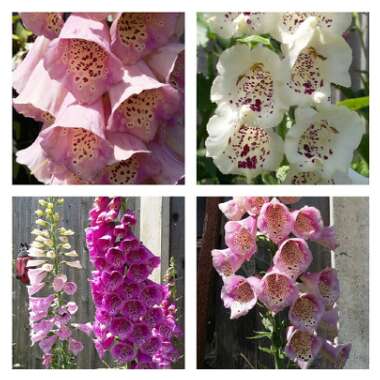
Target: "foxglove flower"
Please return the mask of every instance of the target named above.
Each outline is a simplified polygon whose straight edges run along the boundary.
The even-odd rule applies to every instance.
[[[307,270],[310,265],[312,261],[312,254],[306,242],[302,239],[291,238],[284,241],[280,246],[278,250],[273,258],[273,263],[275,268],[282,272],[286,274],[290,277],[295,280],[303,273]]]
[[[340,294],[340,290],[339,283],[336,270],[328,267],[323,270],[319,272],[315,273],[305,273],[301,278],[303,284],[308,292],[321,296],[323,300],[327,309],[331,309],[337,300]]]
[[[351,344],[340,344],[336,345],[328,341],[324,341],[322,349],[323,355],[327,360],[332,368],[337,369],[343,369],[345,366],[350,354],[352,346]]]
[[[298,296],[298,290],[294,281],[290,277],[283,273],[273,270],[265,274],[257,286],[257,292],[258,298],[268,309],[274,313],[276,313],[291,305]]]
[[[305,206],[298,210],[294,211],[293,215],[294,219],[293,230],[294,235],[305,240],[310,239],[314,240],[319,237],[323,228],[323,222],[322,217],[319,210],[314,207]]]
[[[262,232],[267,234],[267,235],[274,243],[279,244],[283,242],[288,236],[292,232],[293,226],[293,219],[291,214],[286,206],[280,202],[276,198],[272,198],[271,202],[265,203],[261,209],[257,222],[258,229]]]
[[[231,319],[236,319],[247,314],[255,305],[257,301],[257,292],[256,288],[259,280],[254,277],[245,278],[241,276],[234,275],[224,279],[224,285],[222,289],[221,296],[225,307],[231,309]]]
[[[326,178],[331,178],[337,171],[346,172],[350,166],[354,151],[358,146],[365,131],[364,121],[359,116],[356,112],[350,111],[348,108],[331,105],[318,105],[316,110],[309,108],[296,108],[295,115],[296,122],[288,132],[286,136],[284,148],[286,156],[290,163],[296,167],[301,171],[318,171]]]
[[[297,329],[302,331],[306,331],[310,333],[315,332],[322,318],[325,310],[323,301],[317,296],[312,294],[304,293],[299,296],[291,306],[289,310],[289,320],[292,325]]]
[[[332,341],[338,336],[339,322],[339,317],[338,310],[336,306],[335,305],[332,309],[328,310],[325,311],[319,323],[317,333],[321,336],[327,339]]]
[[[261,209],[265,203],[269,202],[269,198],[267,197],[238,197],[236,202],[240,202],[245,211],[250,215],[254,217],[258,217],[260,213]]]
[[[273,27],[267,22],[272,20],[270,20],[270,14],[261,12],[241,12],[234,20],[235,27],[238,35],[248,35],[246,36],[255,35],[259,35],[269,33]]]
[[[49,12],[39,13],[32,12],[30,13],[21,13],[19,14],[25,27],[31,30],[34,34],[38,35],[42,35],[51,40],[57,38],[64,24],[63,15],[62,13],[53,13]]]
[[[248,217],[240,221],[230,221],[225,224],[225,237],[226,245],[230,248],[232,252],[248,261],[256,251],[256,220],[252,217]]]
[[[246,45],[236,45],[224,51],[220,56],[217,66],[218,75],[214,81],[211,90],[211,100],[219,105],[223,103],[232,108],[239,109],[242,107],[252,123],[256,124],[262,128],[270,128],[276,126],[282,119],[287,107],[281,99],[281,94],[284,90],[284,84],[290,79],[290,71],[288,71],[287,66],[283,64],[277,54],[266,48],[259,46],[252,49]]]
[[[321,338],[312,333],[305,331],[300,331],[292,326],[288,329],[287,336],[287,343],[285,347],[285,352],[288,357],[295,362],[296,362],[299,367],[304,369],[309,367],[321,349],[323,342]]]
[[[303,106],[330,100],[331,92],[331,82],[346,87],[351,86],[351,81],[349,70],[352,59],[352,52],[350,47],[342,36],[323,31],[317,27],[318,23],[318,18],[311,17],[302,23],[295,34],[291,44],[284,47],[287,62],[291,68],[291,78],[286,84],[291,94],[289,98],[291,105]]]
[[[245,211],[242,206],[240,202],[238,202],[234,199],[218,204],[218,207],[223,214],[224,214],[226,218],[233,221],[237,221],[241,219],[241,218],[245,213]]]
[[[113,22],[110,30],[111,38],[111,50],[122,60],[125,65],[130,65],[134,64],[152,51],[165,45],[176,32],[178,14],[174,13],[122,13],[117,16]]]
[[[268,171],[275,170],[281,162],[283,155],[283,140],[271,129],[265,128],[260,124],[254,124],[250,121],[245,122],[239,119],[239,115],[235,112],[227,104],[221,104],[217,109],[215,115],[210,118],[207,126],[207,130],[209,135],[205,143],[207,151],[206,155],[213,158],[214,163],[223,174],[236,174],[246,176],[248,180],[255,177],[263,172]]]
[[[240,14],[237,12],[224,12],[222,13],[205,13],[204,16],[205,21],[212,32],[216,33],[216,34],[225,39],[229,39],[237,34],[236,25],[234,22],[235,18]]]
[[[244,256],[237,254],[232,252],[228,247],[227,249],[219,250],[215,249],[211,251],[212,257],[213,265],[218,274],[223,277],[223,276],[227,277],[233,275],[241,267],[245,260]]]
[[[94,102],[114,84],[118,82],[122,79],[122,65],[118,58],[111,52],[110,45],[108,27],[104,22],[84,17],[79,14],[72,14],[66,21],[58,38],[51,42],[46,52],[44,59],[44,65],[52,79],[60,81],[75,97],[80,104],[90,104]]]

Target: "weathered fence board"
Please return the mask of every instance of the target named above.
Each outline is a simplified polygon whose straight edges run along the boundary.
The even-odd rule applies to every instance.
[[[62,221],[64,226],[71,229],[76,233],[71,241],[73,246],[80,255],[81,263],[85,269],[77,271],[68,267],[68,277],[78,284],[78,290],[73,299],[80,306],[74,318],[74,322],[84,322],[92,320],[94,313],[93,305],[91,300],[88,280],[92,269],[88,259],[88,254],[85,244],[85,237],[84,230],[87,226],[88,212],[92,206],[93,198],[66,197],[62,213],[63,217]],[[41,368],[40,358],[41,354],[38,346],[30,347],[27,296],[26,288],[13,277],[13,368]],[[31,231],[34,227],[35,219],[34,212],[38,207],[38,198],[22,197],[13,198],[13,251],[15,260],[20,243],[30,242],[32,238]],[[183,275],[184,266],[183,259],[183,237],[184,233],[183,226],[183,198],[176,198],[176,217],[177,222],[176,229],[179,240],[173,248],[167,244],[163,257],[162,268],[167,268],[169,258],[174,254],[180,264],[177,269]],[[83,334],[79,336],[85,344],[85,350],[78,355],[78,368],[101,368],[105,365],[100,361],[91,340]],[[126,206],[136,212],[138,218],[138,222],[134,230],[139,237],[140,226],[141,204],[140,198],[129,197]],[[167,229],[160,233],[165,235],[163,239],[169,239],[172,231]],[[183,285],[178,288],[178,293],[183,300]],[[167,208],[169,209],[169,202],[165,200]],[[14,260],[12,264],[12,272],[14,273]],[[180,307],[183,313],[183,303]]]

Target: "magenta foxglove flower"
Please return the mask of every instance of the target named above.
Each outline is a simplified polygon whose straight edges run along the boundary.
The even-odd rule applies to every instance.
[[[117,16],[113,22],[110,30],[111,36],[111,47],[113,52],[122,60],[125,65],[129,65],[134,64],[142,58],[154,50],[166,44],[175,33],[178,15],[175,13],[122,13]]]
[[[257,301],[257,292],[256,287],[259,280],[254,277],[245,278],[241,276],[233,275],[224,279],[224,285],[222,289],[221,296],[225,307],[231,309],[230,319],[236,319],[247,314],[255,305]]]
[[[338,369],[343,369],[345,366],[350,354],[352,346],[351,344],[341,344],[335,345],[328,341],[324,341],[322,349],[323,355],[331,365],[331,368]]]
[[[250,216],[240,221],[230,221],[225,224],[225,237],[226,245],[230,248],[232,252],[242,257],[246,260],[249,260],[256,251],[256,219]]]
[[[64,24],[63,15],[62,13],[55,13],[45,12],[41,13],[31,12],[29,13],[19,13],[20,16],[25,27],[31,30],[35,34],[44,36],[49,39],[57,38]]]
[[[112,112],[108,122],[107,130],[110,132],[123,132],[139,138],[142,142],[149,142],[153,140],[160,125],[168,124],[176,115],[180,110],[181,102],[179,92],[169,85],[158,82],[154,77],[146,64],[141,62],[136,65],[125,68],[123,77],[121,82],[117,84],[110,89],[110,99]]]
[[[272,271],[265,274],[265,275],[260,281],[257,287],[257,294],[258,298],[268,309],[274,313],[276,313],[291,305],[298,296],[298,290],[294,281],[287,275],[280,272]]]
[[[294,211],[293,214],[294,222],[293,233],[298,237],[306,240],[310,239],[314,240],[320,236],[323,226],[323,221],[320,212],[316,207],[305,206],[299,210]]]
[[[298,330],[307,331],[311,333],[316,330],[321,319],[325,311],[324,304],[320,297],[312,294],[304,293],[299,296],[291,306],[289,310],[289,320],[292,325]]]
[[[115,344],[112,348],[112,356],[121,364],[125,364],[131,361],[135,358],[136,354],[136,349],[133,343],[127,342],[122,342]]]
[[[294,280],[308,269],[312,261],[312,254],[307,244],[303,239],[292,238],[284,241],[280,246],[278,250],[273,258],[273,263],[275,268],[291,277]]]
[[[164,46],[147,57],[146,61],[150,68],[159,80],[170,85],[179,90],[184,91],[185,80],[184,76],[185,54],[184,45],[179,43],[173,43]]]
[[[39,62],[41,61],[45,54],[50,42],[50,40],[43,36],[39,36],[32,45],[23,61],[19,64],[13,72],[13,87],[19,94],[28,82],[32,73]]]
[[[230,248],[221,250],[215,249],[211,252],[212,256],[213,266],[220,276],[224,277],[228,277],[234,274],[241,267],[245,260],[245,257],[239,254],[233,253]]]
[[[280,202],[274,197],[270,202],[264,204],[261,209],[257,222],[258,227],[260,231],[267,234],[267,235],[274,243],[279,244],[283,242],[288,236],[292,232],[293,226],[293,219],[291,214],[286,206]]]
[[[46,354],[50,354],[53,346],[57,340],[57,336],[56,335],[52,335],[39,342],[39,346],[45,355]]]
[[[320,272],[314,273],[305,273],[301,278],[303,284],[307,290],[307,291],[321,296],[324,302],[327,309],[331,309],[339,297],[340,293],[339,281],[338,279],[336,270],[332,268],[327,267]]]
[[[114,84],[120,81],[122,77],[122,65],[118,58],[111,52],[110,48],[109,33],[107,25],[103,22],[81,16],[80,14],[72,14],[66,21],[58,38],[51,42],[46,52],[44,59],[44,64],[52,79],[60,81],[75,97],[79,103],[86,104],[90,104],[94,102]]]
[[[219,204],[218,206],[220,210],[225,216],[228,220],[236,221],[240,220],[245,213],[245,209],[242,206],[240,202],[238,202],[234,199],[224,202]]]
[[[323,343],[322,339],[314,334],[306,331],[302,331],[298,330],[293,326],[288,328],[287,337],[287,343],[285,347],[285,352],[288,357],[295,362],[296,362],[299,367],[303,369],[308,368],[312,362],[314,358],[318,355]]]

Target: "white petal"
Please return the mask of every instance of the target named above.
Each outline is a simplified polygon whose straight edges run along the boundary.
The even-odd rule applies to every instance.
[[[233,24],[234,18],[240,13],[234,12],[223,12],[221,13],[204,13],[203,16],[205,21],[208,25],[211,31],[215,33],[221,37],[227,39],[233,37],[236,33],[236,27],[234,23]]]

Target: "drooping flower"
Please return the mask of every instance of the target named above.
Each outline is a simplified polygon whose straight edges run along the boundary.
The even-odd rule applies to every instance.
[[[285,353],[290,359],[297,363],[300,368],[308,368],[311,364],[314,359],[318,354],[321,348],[323,343],[322,339],[313,333],[305,331],[297,330],[294,326],[288,327],[287,336],[287,343],[285,347]]]
[[[245,211],[242,207],[241,204],[234,199],[233,199],[222,203],[218,204],[218,207],[223,214],[224,214],[226,218],[233,221],[237,221],[240,220],[243,215],[244,215]]]
[[[256,288],[258,281],[255,277],[251,277],[245,278],[241,276],[233,275],[224,279],[224,285],[222,289],[221,296],[225,307],[231,309],[231,319],[236,319],[247,314],[255,305],[257,301],[257,292]]]
[[[351,78],[349,72],[352,59],[352,52],[350,47],[343,37],[339,35],[324,31],[317,27],[318,23],[318,18],[311,17],[304,21],[295,34],[291,44],[284,45],[285,58],[291,69],[291,78],[286,84],[290,94],[288,101],[290,105],[304,106],[329,101],[331,94],[331,82],[348,88],[351,84]]]
[[[338,336],[339,320],[339,318],[338,309],[336,305],[331,309],[325,311],[319,323],[317,332],[319,336],[320,336],[332,341]]]
[[[323,302],[320,297],[313,294],[304,293],[299,296],[291,306],[289,310],[289,320],[292,325],[297,329],[302,331],[306,331],[311,333],[316,330],[323,315],[325,310]]]
[[[277,54],[266,48],[259,46],[252,49],[249,46],[238,44],[224,51],[220,56],[217,66],[218,74],[213,83],[211,90],[211,100],[219,105],[223,103],[225,107],[229,107],[237,109],[243,108],[244,112],[252,123],[257,125],[262,128],[270,128],[276,126],[282,119],[287,107],[281,99],[281,95],[284,89],[284,84],[290,79],[290,72],[280,59]]]
[[[248,261],[256,251],[256,220],[250,216],[240,221],[230,221],[225,224],[225,237],[226,245],[230,248],[232,252]]]
[[[130,65],[134,64],[146,55],[168,43],[169,39],[175,34],[176,30],[178,13],[120,13],[114,20],[110,29],[111,39],[111,50],[122,60],[125,65]]]
[[[323,300],[325,304],[326,309],[331,309],[339,297],[340,293],[339,281],[338,279],[336,270],[332,268],[327,267],[320,272],[314,273],[305,273],[301,278],[303,284],[308,292],[316,294],[320,296]]]
[[[107,91],[112,85],[118,82],[122,79],[122,65],[119,59],[110,51],[110,45],[108,27],[104,22],[85,17],[80,14],[71,14],[65,23],[59,36],[50,43],[44,57],[44,63],[45,67],[52,79],[60,81],[75,97],[81,104],[91,104]]]
[[[221,13],[204,13],[203,15],[204,19],[211,31],[215,33],[221,37],[225,39],[229,39],[237,34],[236,27],[234,20],[239,14],[238,12],[225,12]]]
[[[237,197],[237,202],[240,202],[245,211],[250,215],[254,217],[258,217],[260,213],[261,209],[265,203],[269,202],[269,197]]]
[[[356,112],[351,111],[345,107],[325,104],[317,106],[316,110],[309,108],[297,108],[295,112],[295,123],[289,130],[286,136],[284,145],[285,153],[289,162],[300,171],[318,171],[324,178],[332,178],[337,171],[346,172],[350,166],[354,151],[358,146],[365,131],[364,122]]]
[[[265,275],[260,281],[257,287],[257,294],[258,298],[268,309],[274,313],[276,313],[291,305],[298,296],[298,290],[294,281],[286,274],[272,270],[265,274]]]
[[[31,12],[18,13],[19,14],[25,27],[31,30],[35,34],[44,36],[49,39],[57,38],[64,24],[63,15],[62,13],[42,12],[43,13]]]
[[[258,229],[262,232],[267,234],[270,239],[277,244],[282,243],[288,236],[291,232],[293,227],[293,221],[292,216],[287,207],[275,198],[274,198],[269,202],[264,204],[260,212],[257,222]]]
[[[278,250],[273,258],[273,263],[275,268],[291,277],[291,278],[295,280],[303,273],[307,270],[310,265],[312,261],[312,254],[306,242],[303,239],[291,238],[284,241],[280,246]]]
[[[298,237],[306,240],[310,239],[314,240],[319,237],[323,228],[323,221],[320,212],[316,207],[305,206],[300,209],[293,212],[294,223],[293,226],[293,231],[294,235]]]
[[[266,171],[276,170],[283,157],[283,139],[271,129],[265,128],[260,124],[254,124],[250,121],[245,122],[244,119],[239,118],[238,112],[233,111],[227,104],[221,104],[217,109],[215,114],[210,119],[207,125],[208,137],[205,143],[207,157],[213,157],[214,163],[223,174],[236,174],[246,176],[248,180]]]
[[[215,269],[219,274],[219,275],[227,277],[233,275],[241,266],[245,260],[243,256],[232,252],[230,248],[221,250],[215,249],[211,251],[212,257],[213,265]]]
[[[351,344],[334,344],[328,341],[324,341],[322,348],[323,353],[323,357],[327,359],[331,367],[328,368],[343,369],[346,364],[350,354],[352,346]]]

